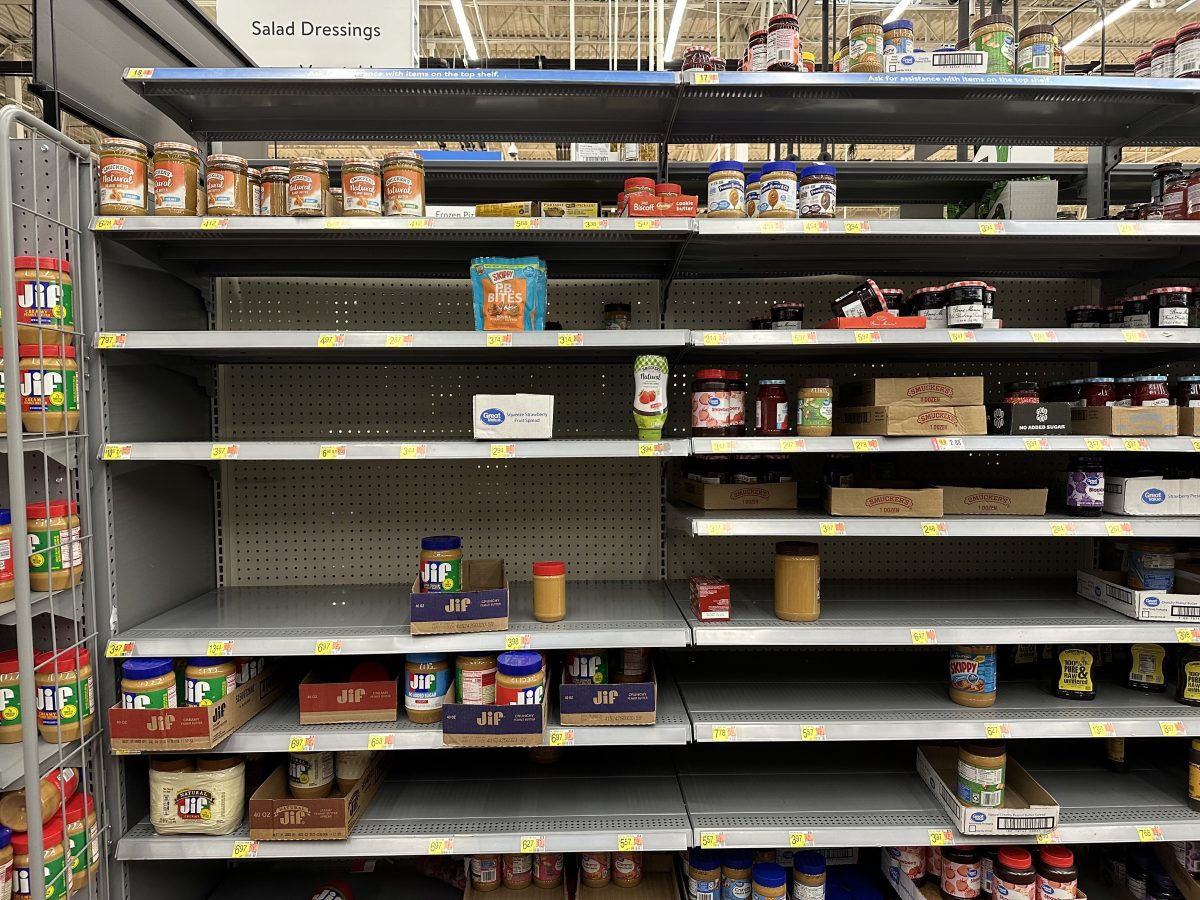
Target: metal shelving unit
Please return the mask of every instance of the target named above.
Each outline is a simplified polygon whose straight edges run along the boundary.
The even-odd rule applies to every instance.
[[[145,461],[173,462],[254,461],[288,462],[303,461],[382,461],[556,459],[645,458],[689,455],[689,442],[684,439],[653,441],[594,439],[590,440],[500,441],[429,441],[416,437],[408,441],[369,442],[365,441],[341,441],[335,437],[325,441],[165,442],[107,443],[100,451],[101,458],[110,462]]]
[[[777,438],[759,437],[723,438],[691,438],[691,453],[697,454],[752,453],[786,454],[801,453],[928,452],[932,451],[969,452],[1165,452],[1188,453],[1200,451],[1200,438],[1180,437],[1121,438],[1077,435],[1030,437],[988,435],[951,437],[882,436],[878,437]]]

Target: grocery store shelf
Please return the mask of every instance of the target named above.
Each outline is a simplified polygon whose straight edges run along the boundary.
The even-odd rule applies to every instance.
[[[453,841],[440,852],[463,854],[487,852],[519,852],[522,837],[540,836],[547,852],[617,850],[619,838],[636,837],[645,851],[676,851],[690,846],[691,828],[674,772],[663,763],[637,766],[638,775],[624,774],[619,766],[600,761],[586,770],[570,765],[539,769],[523,766],[512,757],[501,767],[493,750],[489,763],[477,758],[473,767],[460,751],[447,761],[445,774],[418,775],[386,781],[346,841],[262,841],[257,848],[257,858],[343,858],[430,854],[431,841]],[[145,819],[119,838],[116,859],[230,859],[233,843],[249,837],[246,823],[227,837],[157,835]]]
[[[951,830],[956,843],[972,843],[951,827],[948,818],[915,772],[828,769],[793,761],[777,762],[761,759],[752,772],[728,763],[693,768],[679,777],[694,829],[693,844],[717,840],[703,835],[720,835],[719,845],[742,848],[792,846],[791,834],[807,834],[807,847],[929,845],[931,831]],[[1187,809],[1183,774],[1141,769],[1121,775],[1086,766],[1067,769],[1026,765],[1027,770],[1060,802],[1061,814],[1055,842],[1078,844],[1093,842],[1137,842],[1139,826],[1159,826],[1164,841],[1194,839],[1200,836],[1200,814]],[[1030,843],[1029,835],[987,836],[988,844]]]
[[[231,587],[208,593],[137,626],[113,636],[113,640],[134,643],[133,655],[150,657],[204,655],[210,641],[232,642],[231,655],[313,656],[317,641],[340,641],[335,651],[344,655],[431,652],[497,651],[506,649],[513,640],[533,651],[585,647],[683,647],[689,643],[690,631],[664,583],[574,581],[570,586],[570,616],[553,624],[533,620],[531,586],[526,582],[512,583],[509,631],[446,635],[412,636],[409,632],[408,585],[342,585],[282,587]]]
[[[1047,328],[1034,330],[1010,328],[967,330],[933,329],[882,329],[866,332],[851,330],[703,330],[691,332],[689,356],[696,353],[717,358],[733,352],[753,354],[755,360],[804,361],[844,361],[848,354],[869,356],[872,361],[945,359],[966,360],[1019,359],[1067,359],[1094,360],[1101,357],[1136,357],[1152,354],[1159,360],[1194,355],[1200,350],[1200,329],[1070,329],[1063,323],[1049,323]],[[816,310],[813,321],[819,321],[824,311]]]
[[[368,750],[368,738],[381,735],[391,740],[392,749],[439,749],[444,747],[440,727],[412,724],[401,711],[397,722],[314,725],[300,725],[298,699],[293,696],[279,701],[244,725],[213,751],[218,753],[247,752],[287,752],[290,738],[298,736],[314,736],[313,749],[320,751]],[[544,745],[597,746],[642,746],[681,745],[691,741],[692,727],[674,682],[660,677],[657,704],[656,724],[649,726],[562,726],[552,702],[551,720],[545,735]]]
[[[667,527],[693,536],[719,537],[732,536],[796,537],[1062,537],[1200,537],[1200,517],[1160,516],[1131,519],[1106,514],[1096,518],[1072,518],[1057,510],[1046,516],[942,516],[933,521],[916,518],[877,517],[837,517],[816,509],[748,511],[706,511],[683,505],[667,504]]]
[[[688,243],[677,273],[678,277],[778,277],[820,274],[922,274],[930,271],[969,272],[978,277],[1092,277],[1124,273],[1149,262],[1180,267],[1176,273],[1188,272],[1192,257],[1180,249],[1200,244],[1200,223],[1166,222],[1068,221],[1064,220],[985,222],[970,220],[912,219],[844,220],[742,220],[696,219],[697,236]]]
[[[899,436],[792,438],[746,437],[736,438],[691,438],[691,449],[694,454],[815,453],[885,452],[1040,452],[1049,451],[1072,452],[1197,452],[1200,448],[1200,438],[1182,437],[1121,438],[1077,435],[1028,437],[988,435],[984,436],[936,437]]]
[[[732,140],[787,141],[803,134],[808,141],[871,143],[886,134],[888,142],[907,143],[1103,144],[1107,142],[1189,144],[1200,124],[1200,89],[1169,79],[1036,76],[802,73],[798,74],[721,72],[717,84],[710,73],[684,72],[681,104],[667,136],[674,143],[713,143]]]
[[[266,276],[421,277],[468,277],[470,261],[485,249],[491,255],[515,257],[538,256],[545,260],[553,277],[659,278],[668,275],[680,244],[692,234],[693,219],[466,218],[142,217],[94,217],[90,227],[108,240],[121,242],[168,270],[191,276],[240,275]]]
[[[18,743],[0,744],[0,791],[6,791],[21,787],[24,776],[24,765],[22,755],[22,745]],[[66,757],[77,744],[61,745],[48,743],[39,738],[37,744],[39,769],[44,768],[49,761],[56,759],[61,749]]]
[[[983,709],[963,707],[948,699],[946,682],[914,682],[836,681],[758,679],[734,681],[681,681],[680,686],[697,742],[966,740],[992,738],[1086,738],[1095,736],[1093,726],[1099,726],[1112,737],[1162,737],[1164,721],[1170,734],[1200,734],[1200,709],[1176,703],[1169,694],[1147,694],[1112,685],[1098,685],[1096,700],[1086,703],[1059,699],[1050,695],[1043,684],[1003,680],[994,706]]]
[[[518,362],[525,363],[629,361],[631,355],[644,352],[665,353],[685,346],[689,333],[683,329],[660,330],[634,330],[539,331],[510,333],[465,331],[364,332],[268,331],[138,331],[96,334],[92,345],[107,353],[153,353],[221,363],[299,363],[416,362],[460,365],[469,362]]]
[[[103,445],[100,451],[102,459],[113,462],[145,461],[198,462],[227,461],[316,461],[345,462],[390,460],[404,463],[437,460],[488,460],[621,458],[687,456],[691,448],[687,439],[652,441],[591,439],[500,442],[474,441],[423,441],[419,438],[404,442],[337,441],[332,437],[328,442],[309,441],[189,442],[114,442]]]
[[[207,900],[260,900],[264,897],[302,897],[311,895],[316,887],[333,878],[352,889],[354,900],[393,900],[412,897],[422,900],[464,900],[463,889],[397,865],[379,866],[366,865],[361,872],[352,872],[353,861],[347,859],[329,863],[321,872],[315,872],[309,867],[298,867],[288,863],[259,863],[252,868],[242,867],[235,868],[206,896]],[[1095,890],[1089,890],[1088,897],[1093,899]]]
[[[82,611],[82,599],[81,592],[68,590],[55,592],[52,603],[50,593],[34,592],[30,596],[31,615],[35,616],[46,613],[77,619]],[[16,620],[16,607],[15,600],[0,602],[0,625],[13,625]]]
[[[1175,623],[1139,622],[1076,595],[1074,582],[1051,580],[914,581],[823,581],[821,619],[810,623],[785,622],[774,615],[773,581],[735,581],[731,583],[732,613],[730,622],[698,622],[690,610],[687,581],[671,582],[670,587],[693,630],[693,643],[698,646],[908,646],[918,642],[948,645],[959,643],[1053,643],[1070,640],[1094,643],[1177,642]]]

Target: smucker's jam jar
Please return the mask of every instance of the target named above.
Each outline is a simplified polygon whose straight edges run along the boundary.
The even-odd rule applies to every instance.
[[[1192,293],[1191,288],[1184,286],[1154,288],[1147,292],[1146,298],[1150,327],[1169,328],[1188,327],[1189,319],[1189,303]],[[1195,217],[1200,218],[1200,213]]]
[[[1078,305],[1069,308],[1067,312],[1067,319],[1069,328],[1100,328],[1104,323],[1103,309],[1098,305]]]
[[[1087,378],[1083,386],[1082,397],[1084,406],[1111,406],[1115,405],[1117,397],[1115,385],[1115,379],[1106,377]]]

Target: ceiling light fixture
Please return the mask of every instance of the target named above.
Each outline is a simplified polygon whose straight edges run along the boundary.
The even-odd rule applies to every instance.
[[[1105,26],[1110,25],[1138,7],[1144,0],[1127,0],[1123,4],[1087,28],[1077,36],[1073,38],[1063,46],[1063,52],[1067,53],[1079,46],[1085,41],[1100,31]]]
[[[463,6],[462,0],[450,0],[455,19],[463,40],[465,52],[465,58],[469,61],[477,61],[478,57],[475,44],[473,40]]]
[[[676,0],[672,14],[663,56],[665,60],[673,59],[674,50],[678,39],[687,5],[687,0]]]
[[[895,20],[906,11],[908,7],[912,4],[913,0],[899,0],[891,11],[884,19],[885,24]],[[1190,1],[1195,3],[1195,0]]]

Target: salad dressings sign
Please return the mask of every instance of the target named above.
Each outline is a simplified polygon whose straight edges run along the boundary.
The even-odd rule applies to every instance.
[[[259,67],[297,67],[342,68],[377,67],[394,68],[416,66],[417,28],[415,0],[220,0],[216,1],[217,24]]]

